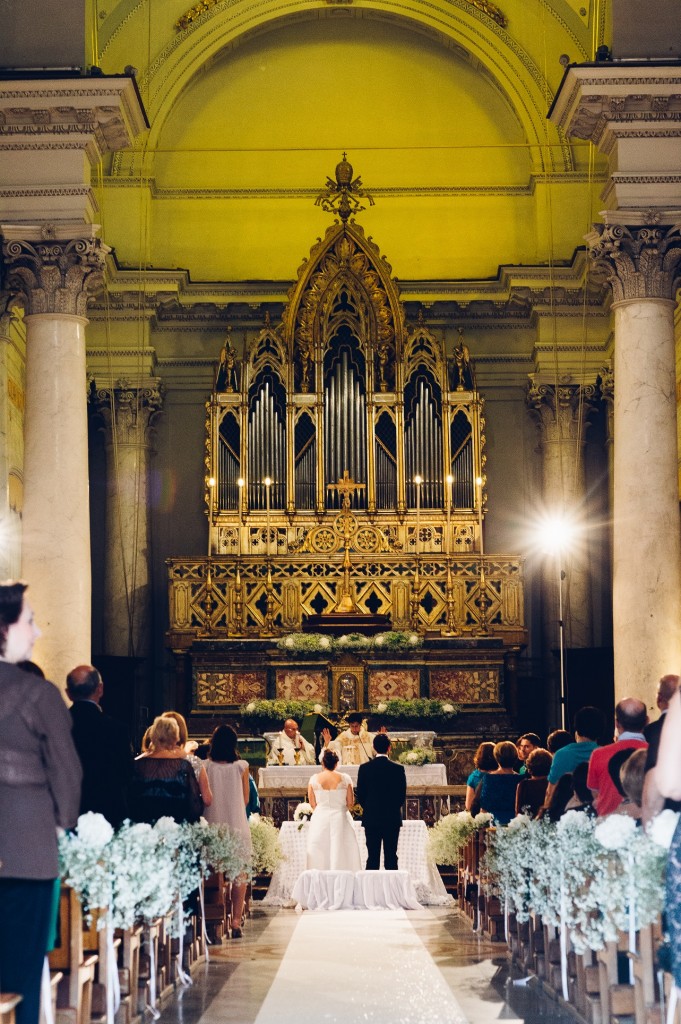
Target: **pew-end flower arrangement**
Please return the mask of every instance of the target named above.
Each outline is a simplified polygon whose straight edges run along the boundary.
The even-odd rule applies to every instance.
[[[429,845],[430,853],[436,864],[447,866],[456,866],[462,849],[475,832],[486,829],[492,824],[492,814],[483,813],[473,816],[467,811],[461,811],[441,818],[429,831]]]
[[[254,813],[249,820],[253,850],[253,864],[252,869],[253,875],[262,874],[272,874],[283,859],[283,855],[279,837],[279,832],[272,819]]]
[[[532,913],[537,914],[548,924],[565,926],[576,951],[597,950],[634,924],[637,929],[656,920],[664,901],[663,873],[666,856],[665,849],[627,817],[614,814],[598,822],[583,812],[569,811],[556,823],[532,820],[521,814],[506,827],[490,833],[485,868],[491,890],[497,892],[522,922]]]
[[[88,915],[99,909],[98,927],[130,928],[137,922],[162,917],[177,909],[183,899],[200,886],[201,878],[214,870],[223,871],[230,880],[250,871],[251,863],[239,837],[226,826],[212,826],[204,821],[195,825],[181,825],[168,817],[161,818],[155,825],[125,822],[115,833],[103,815],[88,813],[80,817],[75,830],[62,836],[59,842],[61,877],[76,892]],[[180,913],[174,915],[174,927],[179,928]]]

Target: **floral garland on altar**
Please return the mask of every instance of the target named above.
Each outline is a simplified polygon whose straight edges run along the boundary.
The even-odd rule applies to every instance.
[[[618,933],[647,925],[657,919],[664,902],[664,872],[666,849],[678,816],[667,810],[660,815],[647,835],[630,817],[613,814],[599,821],[582,812],[568,811],[556,824],[519,815],[507,827],[489,831],[482,873],[487,875],[487,891],[499,894],[521,922],[527,920],[531,913],[538,914],[546,923],[565,928],[576,951],[597,950],[618,938]]]

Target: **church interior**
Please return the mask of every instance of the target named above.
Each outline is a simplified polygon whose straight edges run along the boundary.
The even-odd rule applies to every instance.
[[[354,680],[346,705],[368,710],[382,700],[438,698],[461,709],[454,732],[467,760],[482,734],[557,728],[584,702],[608,708],[629,691],[653,704],[656,679],[679,662],[679,572],[676,311],[679,80],[673,5],[665,1],[645,28],[628,0],[406,0],[262,0],[162,0],[67,0],[48,18],[39,3],[12,4],[12,24],[0,43],[0,197],[4,292],[0,408],[4,576],[27,578],[42,635],[35,657],[60,687],[73,663],[93,660],[108,681],[105,701],[138,738],[158,710],[177,706],[199,734],[252,699],[309,699],[338,711],[345,677]],[[292,658],[280,642],[326,632],[361,637],[342,655]],[[360,638],[380,632],[418,637],[415,650],[364,650]]]

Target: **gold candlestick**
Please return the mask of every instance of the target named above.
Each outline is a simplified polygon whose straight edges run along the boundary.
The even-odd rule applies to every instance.
[[[447,533],[445,549],[447,556],[449,556],[451,552],[451,518],[453,499],[453,484],[454,478],[451,474],[446,477],[447,487],[447,514],[446,527]]]
[[[266,488],[266,531],[267,535],[266,540],[266,556],[269,560],[270,554],[270,489],[273,481],[268,475],[263,481]]]

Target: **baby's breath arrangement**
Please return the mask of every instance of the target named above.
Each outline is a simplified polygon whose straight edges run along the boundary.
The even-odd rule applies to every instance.
[[[249,821],[253,848],[253,863],[252,870],[253,874],[272,874],[283,858],[279,837],[279,832],[274,823],[270,818],[252,815]]]
[[[315,633],[294,632],[282,636],[277,643],[278,648],[288,654],[299,656],[325,654],[330,654],[334,648],[334,639],[327,635]]]
[[[458,862],[460,851],[474,833],[479,830],[489,827],[492,821],[492,816],[484,812],[474,817],[467,811],[461,811],[441,818],[429,831],[429,850],[436,864],[456,866]]]

